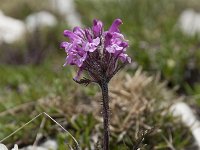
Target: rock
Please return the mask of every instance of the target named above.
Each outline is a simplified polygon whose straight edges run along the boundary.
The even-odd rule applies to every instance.
[[[73,28],[75,26],[82,26],[82,25],[81,21],[80,16],[77,12],[75,8],[74,0],[50,0],[51,2],[51,4],[54,10],[58,11],[59,13],[65,17],[65,19],[70,27]]]
[[[15,19],[11,17],[4,15],[2,11],[0,9],[0,43],[4,42],[9,44],[12,43],[16,42],[18,40],[24,36],[26,29],[25,24],[21,21],[17,19]]]
[[[58,148],[58,146],[55,140],[47,140],[47,141],[38,146],[28,146],[21,149],[19,150],[34,150],[32,149],[37,150],[57,150]]]
[[[6,146],[4,144],[0,144],[0,150],[8,150]]]
[[[38,27],[44,27],[48,26],[51,27],[56,25],[57,24],[57,20],[56,20],[55,16],[50,13],[46,11],[41,11],[39,12],[38,12],[31,14],[28,16],[27,16],[26,20],[25,20],[28,31],[34,32],[33,31]]]
[[[179,24],[179,26],[183,33],[187,34],[185,35],[194,36],[196,34],[200,34],[200,13],[198,13],[191,9],[186,9],[188,10],[183,11],[180,16],[178,26]]]
[[[200,150],[200,122],[196,117],[192,111],[192,110],[186,103],[182,102],[179,102],[177,103],[173,105],[172,105],[170,109],[173,115],[173,116],[178,117],[178,116],[181,117],[182,122],[188,127],[189,127],[197,144]]]
[[[14,148],[10,149],[13,150],[18,150],[18,145],[16,144],[15,143]]]
[[[41,146],[48,149],[57,150],[58,149],[58,145],[57,145],[56,141],[52,140],[48,140],[41,145]]]
[[[30,146],[26,147],[19,150],[49,150],[49,149],[38,146]],[[52,148],[52,150],[53,150],[53,149]]]
[[[4,144],[0,144],[0,150],[8,150],[6,146]],[[14,148],[10,149],[13,150],[18,150],[18,145],[16,144],[15,143]]]

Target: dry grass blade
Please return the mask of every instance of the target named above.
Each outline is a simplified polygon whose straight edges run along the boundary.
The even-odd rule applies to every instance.
[[[135,146],[134,145],[133,150],[139,150],[140,146],[142,143],[145,137],[146,137],[156,130],[155,126],[154,128],[147,130],[146,131],[141,134],[143,135],[139,135],[141,136],[137,139]]]
[[[19,128],[13,132],[12,133],[1,140],[0,139],[0,143],[1,143],[12,136],[25,127],[29,124],[31,123],[38,118],[43,115],[43,116],[47,116],[49,118],[63,130],[68,134],[69,134],[76,144],[76,146],[79,150],[79,144],[75,138],[74,138],[70,132],[69,132],[60,124],[58,122],[45,112],[43,112],[39,114],[29,121]]]

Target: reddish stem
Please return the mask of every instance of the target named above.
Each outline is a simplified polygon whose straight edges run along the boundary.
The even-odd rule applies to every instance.
[[[104,129],[103,144],[103,150],[109,150],[109,102],[108,89],[108,85],[107,81],[103,80],[105,81],[102,81],[100,85],[101,87],[102,92],[103,108],[102,107],[103,111],[103,123]]]

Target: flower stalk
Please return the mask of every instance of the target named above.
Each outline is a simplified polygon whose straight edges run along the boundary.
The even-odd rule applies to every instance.
[[[103,137],[103,150],[109,150],[109,122],[110,118],[109,109],[109,102],[108,87],[108,83],[106,81],[102,81],[100,87],[101,87],[102,95],[102,105],[103,109],[102,107],[103,113],[102,111],[103,119],[104,132]]]
[[[61,48],[63,48],[67,54],[66,61],[64,65],[74,65],[79,69],[75,78],[74,76],[74,81],[78,83],[86,86],[91,83],[95,83],[99,84],[102,92],[102,105],[103,125],[104,129],[103,138],[103,150],[109,150],[109,122],[110,118],[109,111],[110,113],[109,106],[108,83],[115,74],[127,64],[131,62],[131,58],[126,54],[126,50],[128,46],[128,41],[125,40],[124,36],[120,32],[119,27],[123,22],[119,19],[114,20],[108,31],[104,31],[103,27],[103,23],[101,21],[94,19],[92,28],[84,29],[77,27],[74,28],[73,31],[65,30],[63,35],[69,38],[69,42],[61,42]],[[80,75],[84,72],[88,73],[89,79],[84,77],[85,78],[80,79]]]

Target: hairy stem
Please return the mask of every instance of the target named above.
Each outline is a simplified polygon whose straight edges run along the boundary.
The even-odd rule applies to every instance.
[[[102,107],[103,111],[103,121],[104,129],[103,144],[103,150],[109,150],[109,102],[108,89],[108,85],[107,81],[102,81],[100,85],[101,87],[102,92],[103,108]]]

